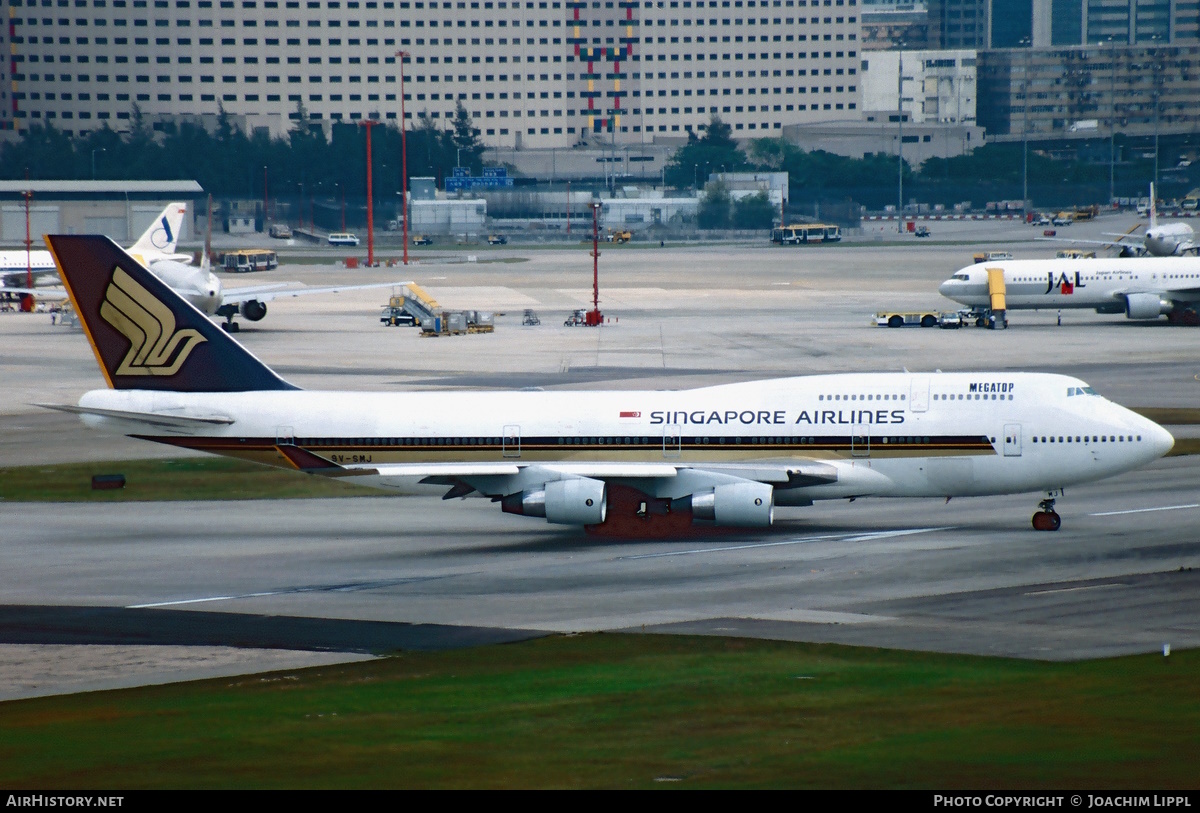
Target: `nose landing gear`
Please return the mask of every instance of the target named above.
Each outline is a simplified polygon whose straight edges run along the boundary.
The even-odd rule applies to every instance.
[[[1040,531],[1058,531],[1061,525],[1061,516],[1054,511],[1055,498],[1047,498],[1038,503],[1041,510],[1034,514],[1032,518],[1032,524],[1034,529]]]

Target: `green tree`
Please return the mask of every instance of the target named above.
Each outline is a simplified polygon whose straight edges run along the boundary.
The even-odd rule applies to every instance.
[[[765,192],[761,192],[754,195],[748,196],[736,201],[734,206],[733,221],[735,227],[741,229],[771,229],[776,211]]]
[[[715,229],[728,228],[730,221],[731,196],[725,184],[718,180],[714,180],[707,185],[704,190],[704,197],[700,203],[697,215],[697,223],[700,228],[707,229]]]
[[[479,135],[470,114],[462,103],[458,101],[450,142],[456,153],[455,158],[457,163],[461,151],[462,165],[469,167],[473,175],[480,175],[484,146],[479,139]]]
[[[711,173],[740,171],[751,166],[745,155],[731,136],[731,129],[718,116],[713,115],[703,137],[696,137],[690,133],[688,143],[679,149],[665,168],[666,185],[678,188],[702,187]]]

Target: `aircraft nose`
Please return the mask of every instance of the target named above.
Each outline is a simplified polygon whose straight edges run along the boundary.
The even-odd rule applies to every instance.
[[[1167,455],[1172,449],[1175,442],[1174,438],[1165,428],[1153,422],[1147,420],[1143,433],[1148,443],[1148,447],[1154,454],[1155,459]]]
[[[952,294],[954,289],[953,280],[948,279],[941,283],[938,289],[940,294],[948,298],[953,298]]]

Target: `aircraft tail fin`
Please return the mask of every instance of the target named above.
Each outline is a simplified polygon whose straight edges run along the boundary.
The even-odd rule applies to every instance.
[[[173,202],[168,205],[128,251],[133,254],[138,255],[171,254],[175,253],[187,210],[187,204],[182,202]]]
[[[1155,193],[1155,186],[1152,181],[1149,188],[1149,228],[1156,228],[1157,224],[1156,204]]]
[[[112,388],[193,392],[228,392],[295,389],[254,356],[219,327],[108,238],[101,236],[52,235],[45,238],[105,377]]]

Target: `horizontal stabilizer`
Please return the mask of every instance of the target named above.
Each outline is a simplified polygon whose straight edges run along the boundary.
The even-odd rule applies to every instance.
[[[193,428],[217,425],[229,425],[234,423],[234,419],[224,416],[195,416],[160,413],[127,411],[68,405],[44,404],[36,404],[36,406],[74,414],[91,415],[137,422],[160,427],[183,428]]]

